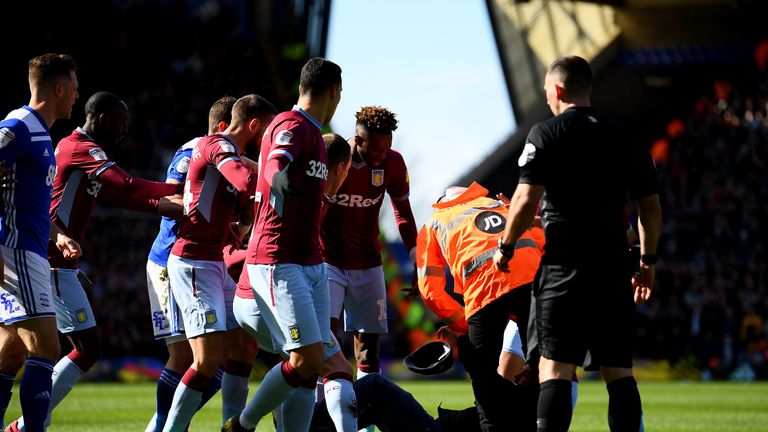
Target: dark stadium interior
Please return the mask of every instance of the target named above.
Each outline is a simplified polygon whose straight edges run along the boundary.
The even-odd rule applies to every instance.
[[[745,28],[735,38],[736,29],[707,21],[697,22],[689,32],[669,18],[653,40],[640,40],[630,24],[639,22],[643,13],[630,10],[645,2],[597,1],[627,9],[618,14],[628,32],[600,56],[593,104],[627,126],[653,153],[658,168],[665,227],[660,245],[655,300],[639,308],[638,353],[640,359],[667,360],[682,371],[691,367],[708,377],[724,379],[747,366],[757,378],[768,379],[768,228],[768,85],[768,38],[762,6],[754,2],[703,2],[729,11]],[[28,100],[26,61],[42,52],[68,52],[77,60],[81,96],[71,120],[58,122],[51,133],[55,143],[83,121],[82,102],[96,91],[109,90],[124,98],[131,112],[129,134],[120,147],[106,151],[130,173],[160,180],[176,147],[205,132],[207,109],[212,101],[225,94],[258,93],[273,101],[280,111],[292,106],[298,85],[281,77],[292,77],[309,56],[322,55],[331,0],[298,2],[92,0],[77,2],[46,2],[44,9],[29,2],[14,7],[35,11],[38,26],[48,32],[24,32],[26,23],[6,16],[0,29],[5,45],[0,76],[7,85],[0,94],[0,108],[7,112]],[[91,294],[104,342],[105,357],[137,356],[162,357],[165,350],[151,338],[145,275],[146,256],[158,227],[158,218],[113,210],[108,205],[99,207],[84,245],[83,267],[95,282]],[[492,191],[511,193],[517,181],[516,162],[530,124],[549,115],[543,105],[529,112],[499,153],[507,155],[464,174],[461,184],[476,180]],[[405,306],[398,289],[389,288],[394,334],[383,340],[384,357],[401,358],[431,334],[435,323]],[[400,288],[411,269],[398,267],[401,253],[396,246],[389,252],[387,280]],[[689,9],[702,8],[694,1]]]

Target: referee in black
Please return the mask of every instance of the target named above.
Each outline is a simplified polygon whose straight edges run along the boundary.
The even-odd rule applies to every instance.
[[[535,296],[536,322],[540,347],[539,380],[541,384],[537,412],[537,431],[565,431],[569,428],[572,414],[570,381],[577,365],[582,365],[588,349],[594,365],[599,365],[609,393],[609,424],[611,431],[639,431],[642,423],[641,399],[632,371],[635,304],[650,299],[654,278],[654,267],[662,220],[657,190],[655,166],[648,152],[635,143],[626,132],[591,108],[590,98],[592,73],[588,62],[579,56],[557,58],[549,67],[545,79],[546,100],[555,117],[536,124],[531,130],[518,164],[521,169],[519,183],[512,197],[507,225],[494,260],[498,270],[505,271],[519,237],[532,222],[540,199],[543,224],[547,240]],[[628,195],[635,201],[639,216],[638,221],[641,255],[638,274],[631,275],[625,263],[629,260],[623,213]]]

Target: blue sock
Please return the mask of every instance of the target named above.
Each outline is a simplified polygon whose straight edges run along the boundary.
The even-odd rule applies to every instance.
[[[0,372],[0,425],[4,425],[4,416],[10,401],[12,393],[12,388],[15,381],[15,375]]]
[[[54,364],[51,360],[35,357],[28,357],[25,363],[25,369],[21,381],[19,393],[21,402],[22,414],[25,420],[25,428],[26,432],[43,432],[45,429],[45,421],[48,415],[52,385],[52,375]]]
[[[222,368],[219,368],[209,382],[208,385],[201,395],[201,401],[198,410],[202,408],[221,388],[221,384],[224,372]]]
[[[155,431],[162,431],[167,419],[168,413],[171,407],[175,391],[179,384],[182,374],[170,369],[164,368],[158,380],[156,394],[156,402]]]

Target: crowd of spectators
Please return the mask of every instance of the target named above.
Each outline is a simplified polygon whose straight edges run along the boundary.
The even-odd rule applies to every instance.
[[[718,79],[692,103],[689,117],[672,119],[668,124],[665,136],[656,141],[651,148],[659,173],[664,216],[664,233],[660,247],[655,300],[640,308],[638,356],[687,363],[702,371],[705,378],[768,379],[768,265],[767,259],[768,231],[762,222],[768,220],[768,78],[764,62],[759,55],[765,46],[761,44],[755,52],[758,56],[753,75],[748,77]]]

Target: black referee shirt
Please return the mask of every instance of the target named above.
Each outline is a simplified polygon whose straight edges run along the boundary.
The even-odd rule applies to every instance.
[[[616,124],[595,112],[592,107],[572,107],[558,116],[538,123],[530,131],[523,152],[518,161],[521,170],[519,182],[545,186],[542,204],[542,218],[547,239],[545,256],[548,262],[576,262],[611,259],[626,256],[627,247],[623,212],[628,195],[634,199],[657,194],[656,170],[649,153]]]

